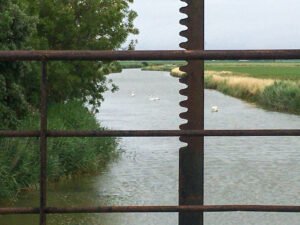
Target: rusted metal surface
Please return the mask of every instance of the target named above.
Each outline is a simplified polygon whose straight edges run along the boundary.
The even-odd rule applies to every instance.
[[[194,137],[181,136],[180,140],[187,144],[179,150],[179,205],[203,205],[204,201],[204,136]],[[184,89],[180,90],[180,94],[187,97],[187,99],[179,103],[182,107],[186,108],[186,112],[180,114],[181,118],[186,120],[186,123],[179,126],[181,130],[204,130],[204,60],[189,60],[185,66],[180,67],[181,71],[186,72],[187,76],[178,80],[188,86]],[[180,23],[188,28],[186,30],[181,32],[180,35],[186,38],[187,42],[181,43],[179,46],[187,50],[204,50],[204,0],[181,0],[188,5],[180,9],[181,12],[187,15],[187,18],[181,20]],[[203,212],[195,212],[193,213],[179,212],[179,225],[203,225]]]
[[[106,131],[49,131],[48,134],[49,137],[170,137],[187,136],[185,137],[192,136],[224,136],[232,137],[247,136],[300,136],[300,128],[295,130],[126,130],[122,130],[118,131],[118,130],[112,131],[114,130]]]
[[[39,137],[40,135],[40,131],[26,131],[22,130],[18,131],[4,130],[0,130],[0,137],[14,138],[17,137]]]
[[[253,212],[278,212],[287,213],[296,212],[300,212],[300,206],[274,205],[195,205],[191,206],[110,206],[88,207],[72,207],[66,208],[52,207],[48,207],[44,209],[47,214],[58,214],[81,213],[169,213],[184,212],[188,213],[195,212],[232,212],[236,211]],[[39,214],[40,211],[39,208],[0,208],[0,215],[21,214]]]
[[[181,50],[159,51],[77,51],[55,51],[51,50],[47,51],[0,51],[0,61],[32,61],[75,60],[254,60],[271,59],[269,60],[278,59],[300,59],[300,50],[204,50],[194,50]]]
[[[185,137],[194,136],[194,137],[201,136],[216,137],[220,136],[227,137],[252,136],[300,136],[300,129],[285,129],[283,130],[261,129],[259,130],[116,130],[94,131],[84,131],[74,130],[58,131],[50,130],[46,132],[47,137],[55,138],[60,137],[170,137],[187,136]],[[40,131],[0,131],[0,137],[6,137],[10,138],[21,137],[40,137]]]
[[[40,208],[24,207],[20,207],[16,208],[0,208],[0,215],[5,215],[22,214],[40,214]]]
[[[41,92],[40,101],[40,225],[46,225],[46,214],[45,210],[47,203],[47,64],[46,62],[42,62],[42,71],[40,86],[40,94]]]

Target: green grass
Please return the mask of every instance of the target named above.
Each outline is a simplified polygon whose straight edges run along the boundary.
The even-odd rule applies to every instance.
[[[142,68],[144,66],[143,63],[144,62],[136,61],[120,61],[119,63],[123,69],[138,68]]]
[[[80,174],[89,174],[97,172],[106,165],[108,161],[117,155],[117,141],[113,138],[48,138],[48,179],[53,182]],[[10,198],[15,199],[20,191],[33,188],[38,188],[39,166],[39,138],[0,138],[0,200]],[[49,107],[48,118],[49,129],[54,130],[101,130],[100,126],[96,120],[94,115],[87,110],[81,102],[72,102],[65,104],[53,105]],[[20,122],[18,129],[23,130],[25,129],[34,130],[38,129],[39,123],[38,115],[35,114]]]
[[[240,62],[238,61],[206,61],[205,66],[205,70],[224,71],[230,71],[239,76],[248,76],[258,78],[272,79],[283,80],[300,80],[300,61],[245,61]],[[175,68],[183,65],[186,63],[183,61],[143,61],[145,62],[137,61],[125,61],[120,63],[123,68],[143,68],[143,70],[164,71],[170,71]]]
[[[244,75],[257,78],[273,79],[284,80],[300,80],[300,62],[264,62],[260,63],[256,62],[228,62],[224,63],[220,62],[208,62],[204,65],[206,70],[222,71],[230,71],[234,73],[234,75]]]
[[[265,88],[263,92],[258,96],[257,97],[257,103],[266,108],[278,111],[294,113],[295,114],[300,114],[300,83],[298,82],[278,81],[280,82],[275,82],[274,85],[269,86]]]

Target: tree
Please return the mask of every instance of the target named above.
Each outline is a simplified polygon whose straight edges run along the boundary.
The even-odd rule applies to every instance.
[[[18,119],[24,116],[29,111],[29,104],[24,93],[23,82],[28,68],[22,63],[0,62],[0,122],[0,129],[13,128],[17,125]],[[23,49],[27,48],[26,44],[35,27],[35,19],[25,14],[18,5],[11,0],[0,0],[0,31],[0,50],[10,50]]]
[[[39,1],[33,0],[21,0],[26,2],[28,14],[37,16],[39,20],[37,26],[37,31],[34,37],[31,44],[35,49],[66,50],[111,50],[120,48],[127,38],[129,34],[137,34],[138,30],[134,27],[133,22],[137,15],[134,11],[130,10],[129,5],[134,0],[62,0],[58,1],[48,0]],[[111,72],[112,62],[77,62],[51,62],[49,68],[49,93],[50,101],[55,102],[63,102],[72,99],[81,99],[89,102],[95,106],[99,106],[102,100],[102,93],[108,89],[106,75]],[[31,72],[31,77],[35,77],[39,70]],[[28,89],[26,93],[32,93],[32,89]],[[39,80],[31,78],[36,82]]]

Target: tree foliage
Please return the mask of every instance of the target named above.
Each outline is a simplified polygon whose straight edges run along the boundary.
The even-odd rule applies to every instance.
[[[23,63],[0,62],[0,120],[0,129],[8,127],[15,127],[17,123],[17,119],[23,115],[28,111],[29,104],[25,95],[24,85],[25,75],[28,69]],[[0,50],[8,50],[25,49],[28,40],[35,27],[35,19],[32,17],[25,14],[17,4],[10,0],[0,0],[0,31]]]
[[[120,48],[127,38],[129,34],[137,34],[138,30],[134,27],[133,22],[137,15],[134,11],[130,10],[129,4],[133,0],[62,0],[58,1],[48,0],[43,0],[40,6],[36,0],[26,0],[28,7],[28,12],[32,15],[36,15],[39,19],[37,26],[37,31],[32,41],[32,45],[35,49],[68,50],[111,50]],[[87,62],[78,61],[74,62],[54,62],[50,64],[49,71],[49,90],[50,100],[56,102],[60,102],[72,99],[77,99],[88,100],[95,106],[99,106],[102,100],[102,93],[108,89],[106,84],[107,80],[105,75],[111,72],[115,67],[115,63],[109,62]],[[37,70],[31,75],[35,76]]]
[[[45,0],[41,1],[33,0],[0,0],[0,29],[5,32],[0,32],[0,50],[21,50],[25,49],[44,50],[108,50],[119,49],[126,40],[129,34],[137,34],[138,32],[133,23],[137,15],[128,5],[134,0]],[[105,75],[120,69],[115,62],[90,62],[76,61],[74,62],[51,62],[48,67],[49,81],[49,101],[58,103],[73,100],[89,101],[94,107],[98,107],[103,99],[102,93],[109,89],[109,80]],[[5,122],[0,125],[0,129],[6,127],[14,127],[18,119],[25,115],[29,108],[37,107],[39,103],[39,83],[41,70],[39,63],[18,63],[6,62],[0,64],[0,120]],[[127,48],[132,48],[131,43]]]

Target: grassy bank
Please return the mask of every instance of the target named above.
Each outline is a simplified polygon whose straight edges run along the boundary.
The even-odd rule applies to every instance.
[[[111,138],[48,138],[48,180],[53,182],[80,174],[89,174],[98,172],[105,164],[117,154],[117,143],[115,139]],[[38,138],[1,138],[0,141],[1,146],[0,151],[0,200],[9,198],[11,199],[16,198],[18,193],[23,190],[28,190],[32,188],[38,188],[39,166],[39,142]],[[48,118],[49,129],[56,130],[72,130],[76,129],[85,130],[89,129],[94,130],[102,129],[96,120],[94,115],[84,108],[83,104],[79,102],[71,102],[66,104],[53,105],[49,107]],[[39,122],[38,113],[21,121],[18,129],[27,129],[34,130],[39,129]]]
[[[217,90],[225,94],[251,102],[253,102],[266,109],[297,114],[300,114],[300,63],[207,63],[205,73],[205,87],[211,89]],[[186,75],[177,68],[171,69],[171,75],[175,77],[182,77]]]
[[[214,89],[219,91],[225,94],[235,97],[248,101],[256,103],[260,106],[267,109],[272,110],[291,113],[300,114],[300,81],[289,81],[266,79],[262,79],[247,77],[240,77],[236,76],[224,77],[218,75],[208,74],[205,77],[205,87],[210,89]]]
[[[186,63],[183,61],[160,61],[154,60],[156,61],[123,61],[119,62],[119,63],[123,69],[141,68],[142,70],[151,71],[169,71],[174,68],[177,67],[184,65]]]

